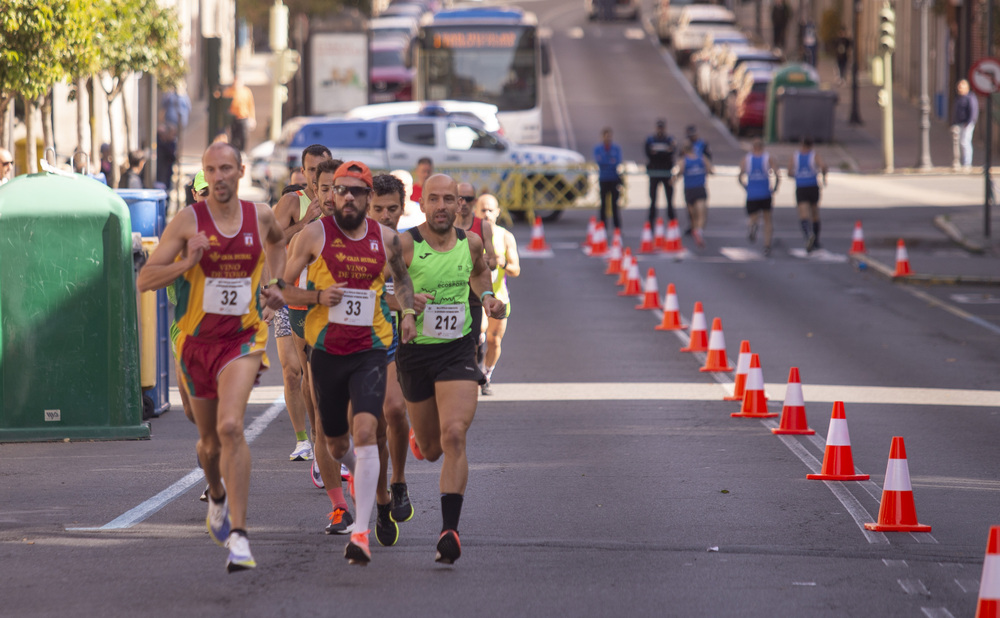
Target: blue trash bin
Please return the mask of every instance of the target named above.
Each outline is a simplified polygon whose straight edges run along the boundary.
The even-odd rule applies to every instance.
[[[145,391],[145,395],[152,400],[151,415],[159,416],[170,408],[169,391],[170,342],[169,338],[170,308],[165,289],[156,292],[156,313],[157,317],[156,332],[156,382],[154,387]],[[139,233],[146,238],[159,238],[166,226],[166,213],[168,201],[167,193],[159,189],[119,189],[114,191],[126,202],[129,209],[132,223],[132,231]],[[150,405],[147,400],[144,405]]]

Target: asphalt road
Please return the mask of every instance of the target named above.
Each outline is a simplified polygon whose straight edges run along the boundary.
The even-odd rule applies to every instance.
[[[700,300],[709,319],[721,317],[732,363],[743,338],[759,353],[772,411],[780,411],[789,367],[800,368],[812,437],[774,437],[770,421],[730,418],[739,404],[722,401],[733,375],[699,373],[704,357],[678,351],[685,337],[653,330],[661,315],[633,309],[640,299],[621,297],[603,262],[579,251],[590,212],[573,211],[545,229],[551,255],[523,258],[523,275],[511,284],[514,304],[492,397],[482,398],[469,437],[470,478],[461,525],[464,557],[450,569],[432,562],[440,517],[435,463],[408,461],[407,476],[417,513],[394,548],[374,546],[371,566],[351,568],[343,558],[344,538],[323,535],[330,501],[307,479],[309,464],[286,461],[295,440],[280,398],[280,371],[271,369],[247,412],[254,462],[249,523],[257,570],[227,575],[224,552],[207,539],[194,454],[195,431],[178,407],[153,420],[151,441],[0,444],[0,616],[156,616],[414,614],[449,616],[956,616],[973,614],[988,527],[997,522],[998,461],[997,312],[989,302],[959,304],[953,289],[900,286],[846,261],[854,220],[864,219],[871,252],[890,256],[897,235],[916,239],[909,257],[922,268],[995,268],[996,262],[956,253],[931,226],[932,190],[963,196],[965,186],[943,178],[936,185],[843,176],[837,184],[845,203],[825,211],[824,252],[805,257],[791,207],[778,208],[776,251],[768,260],[747,239],[734,180],[717,178],[704,249],[679,259],[643,255],[639,269],[655,268],[661,295],[668,282],[675,283],[685,319]],[[650,41],[623,36],[632,24],[589,24],[574,4],[538,2],[531,5],[553,29],[554,53],[573,114],[568,125],[581,144],[590,143],[610,111],[627,121],[660,97],[670,97],[672,127],[695,120],[697,112],[661,64],[655,88],[632,63],[663,62]],[[861,524],[875,519],[892,436],[905,437],[918,520],[934,527],[930,534],[866,533]],[[855,464],[869,482],[831,483],[805,480],[821,463],[828,421],[834,400],[845,401]],[[640,144],[653,114],[618,129],[622,144]],[[626,243],[636,249],[644,203],[626,211]],[[613,39],[604,55],[582,43],[595,32]],[[561,18],[584,30],[584,38],[559,40]],[[718,158],[739,156],[721,136],[711,137]],[[523,249],[531,232],[523,224],[514,230]]]

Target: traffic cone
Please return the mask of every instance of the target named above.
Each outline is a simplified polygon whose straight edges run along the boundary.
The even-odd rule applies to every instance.
[[[865,253],[866,249],[861,221],[857,220],[852,235],[852,244],[849,253],[853,254],[858,253]]]
[[[880,509],[877,522],[864,524],[866,529],[876,531],[931,532],[931,526],[917,523],[912,489],[903,438],[895,435],[892,440],[883,488]]]
[[[675,219],[670,221],[667,228],[667,232],[664,249],[663,250],[669,253],[677,253],[683,250],[679,228],[677,221]]]
[[[778,413],[769,413],[767,409],[767,399],[764,392],[764,383],[758,354],[752,353],[745,388],[743,401],[740,412],[732,413],[731,417],[767,418],[778,417]]]
[[[679,306],[674,284],[668,283],[664,304],[664,312],[663,319],[660,325],[656,326],[654,330],[682,330],[683,328],[679,312]]]
[[[646,277],[643,289],[644,298],[642,303],[634,308],[640,310],[661,309],[658,293],[658,286],[654,269],[649,267]]]
[[[542,223],[541,217],[536,216],[532,231],[531,241],[528,248],[531,251],[545,251],[550,250],[550,248],[545,241],[544,234],[544,229]]]
[[[700,369],[701,372],[726,372],[733,371],[733,367],[729,366],[726,354],[724,335],[720,318],[716,317],[713,321],[705,364]]]
[[[644,254],[648,253],[652,253],[655,251],[653,241],[652,229],[648,221],[644,223],[640,241],[641,242],[639,252]]]
[[[662,217],[657,219],[654,231],[654,248],[659,251],[664,250],[666,246],[665,227]]]
[[[838,401],[833,403],[833,408],[827,436],[823,463],[820,474],[808,474],[806,478],[812,480],[849,481],[869,480],[870,476],[866,474],[855,474],[849,434],[843,401]]]
[[[774,434],[814,435],[815,431],[809,428],[806,417],[804,401],[798,368],[793,366],[790,370],[783,409],[781,417],[779,428],[771,428]]]
[[[612,235],[612,242],[610,246],[612,249],[615,245],[619,247],[619,251],[622,247],[621,233],[619,229],[615,229]],[[608,252],[604,259],[610,259],[610,248]]]
[[[586,238],[582,245],[584,252],[588,254],[592,252],[593,248],[594,232],[596,228],[596,217],[591,216],[587,227]]]
[[[606,229],[603,222],[597,222],[594,233],[594,239],[592,243],[592,247],[591,256],[598,257],[606,256],[608,249]]]
[[[639,281],[639,272],[637,262],[633,259],[631,261],[627,280],[625,286],[626,287],[617,294],[620,296],[638,296],[642,293]]]
[[[991,526],[989,533],[985,557],[981,576],[976,618],[1000,618],[1000,526]]]
[[[749,341],[743,339],[740,346],[740,352],[738,358],[734,386],[734,392],[732,396],[727,396],[722,399],[725,401],[742,401],[744,397],[745,387],[751,356],[751,350]]]
[[[907,276],[913,274],[909,262],[907,250],[903,239],[899,239],[897,243],[896,258],[896,268],[893,277]]]
[[[618,243],[613,243],[610,252],[610,259],[605,274],[615,275],[616,274],[620,274],[622,267],[622,252],[621,247]]]
[[[690,330],[690,337],[688,345],[680,349],[681,352],[698,352],[707,351],[708,347],[708,336],[706,330],[706,322],[702,307],[702,303],[699,301],[694,304]]]
[[[630,248],[626,247],[622,258],[621,267],[618,280],[616,282],[616,286],[625,286],[627,282],[629,273],[633,259]]]

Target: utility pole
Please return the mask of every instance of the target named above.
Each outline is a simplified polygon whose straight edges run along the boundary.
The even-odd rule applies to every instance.
[[[920,109],[921,115],[919,124],[921,133],[920,150],[918,166],[921,171],[928,171],[933,169],[930,151],[930,107],[928,66],[929,62],[929,43],[928,16],[931,0],[918,0],[920,11]]]
[[[879,13],[881,25],[879,43],[883,58],[884,76],[883,87],[879,94],[879,103],[883,111],[883,142],[884,172],[890,173],[894,171],[893,117],[892,56],[895,46],[895,12],[889,2],[885,2]]]
[[[851,108],[849,124],[853,126],[858,126],[863,125],[859,109],[859,95],[858,74],[859,70],[858,53],[859,20],[863,5],[861,0],[854,0],[853,5],[852,36],[852,52],[851,87],[852,91]]]
[[[288,9],[280,0],[276,0],[270,9],[269,40],[272,51],[272,57],[268,65],[270,70],[272,86],[271,111],[271,119],[269,137],[271,141],[277,142],[280,136],[282,124],[282,105],[287,99],[287,89],[285,85],[297,71],[299,63],[299,54],[294,50],[288,49]]]

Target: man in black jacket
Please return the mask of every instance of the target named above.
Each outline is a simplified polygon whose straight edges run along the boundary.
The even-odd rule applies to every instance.
[[[676,145],[673,137],[666,134],[666,121],[660,118],[656,123],[656,130],[654,134],[648,137],[645,143],[645,152],[648,160],[646,166],[649,179],[649,193],[650,197],[649,222],[651,226],[655,225],[657,209],[658,190],[659,184],[663,185],[666,198],[667,210],[667,216],[669,220],[674,220],[673,194],[672,169],[674,165]]]

